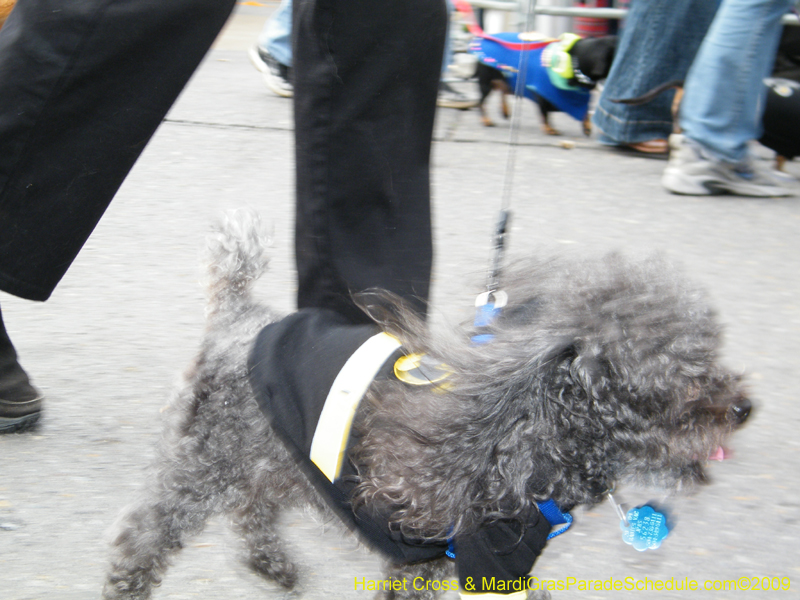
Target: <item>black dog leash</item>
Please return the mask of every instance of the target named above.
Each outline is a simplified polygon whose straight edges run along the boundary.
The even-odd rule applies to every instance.
[[[478,307],[491,303],[499,308],[506,304],[503,296],[498,296],[499,290],[499,282],[502,270],[508,231],[511,215],[510,207],[513,189],[516,158],[516,153],[518,145],[528,61],[530,53],[523,50],[520,54],[512,115],[509,131],[508,148],[501,201],[501,205],[493,235],[493,251],[487,278],[486,293],[480,295],[476,301]],[[536,0],[529,0],[525,21],[525,31],[532,31],[536,4]]]

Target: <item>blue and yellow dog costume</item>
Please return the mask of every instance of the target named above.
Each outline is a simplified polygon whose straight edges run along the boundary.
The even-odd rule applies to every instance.
[[[610,68],[616,43],[616,37],[585,39],[575,34],[566,33],[555,39],[545,37],[537,33],[500,33],[489,36],[474,22],[467,25],[474,37],[469,46],[469,52],[478,58],[480,65],[478,75],[482,96],[481,105],[492,87],[488,84],[487,79],[498,80],[501,73],[506,86],[505,93],[516,93],[520,66],[523,65],[525,70],[523,95],[537,103],[542,111],[545,129],[549,133],[556,133],[547,123],[547,112],[563,111],[584,124],[584,132],[588,135],[590,131],[588,116],[591,92],[598,80],[606,76]],[[468,5],[460,1],[457,8],[469,16],[472,12]],[[486,117],[484,121],[487,125],[491,122]]]
[[[536,33],[500,33],[493,36],[474,37],[468,49],[483,64],[501,71],[512,91],[517,89],[521,52],[528,52],[524,92],[524,96],[538,103],[542,97],[558,110],[566,113],[579,121],[584,121],[588,113],[590,97],[591,81],[574,66],[572,56],[568,53],[581,37],[574,34],[565,34],[557,39],[536,39]],[[584,85],[574,83],[583,79]]]

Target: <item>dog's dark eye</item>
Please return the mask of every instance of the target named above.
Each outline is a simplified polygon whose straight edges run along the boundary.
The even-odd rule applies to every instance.
[[[749,416],[752,410],[752,404],[748,399],[744,398],[729,408],[730,420],[739,425],[743,424]]]

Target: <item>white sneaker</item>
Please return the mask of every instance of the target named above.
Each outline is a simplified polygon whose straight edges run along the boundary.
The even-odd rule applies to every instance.
[[[291,68],[279,62],[265,49],[255,45],[248,50],[248,55],[253,65],[263,74],[265,82],[268,88],[279,96],[289,98],[293,96],[293,86],[291,82]]]
[[[442,80],[439,85],[439,90],[437,100],[437,106],[443,108],[452,108],[464,110],[477,106],[479,101],[477,97],[470,97],[460,91],[455,89]]]
[[[750,157],[739,163],[727,163],[711,157],[700,144],[680,134],[672,134],[669,139],[670,153],[668,164],[662,177],[662,185],[672,193],[688,195],[712,195],[727,194],[754,197],[781,197],[794,195],[794,191],[784,186],[769,170],[758,168]]]

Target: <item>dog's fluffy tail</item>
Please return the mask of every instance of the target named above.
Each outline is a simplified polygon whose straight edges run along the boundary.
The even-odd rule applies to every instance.
[[[249,300],[252,284],[265,272],[268,262],[266,249],[269,244],[269,237],[264,232],[260,217],[253,209],[240,209],[226,213],[225,217],[213,227],[213,233],[208,237],[206,250],[207,278],[206,284],[209,296],[208,315],[221,311],[231,312],[237,304],[243,304]]]

